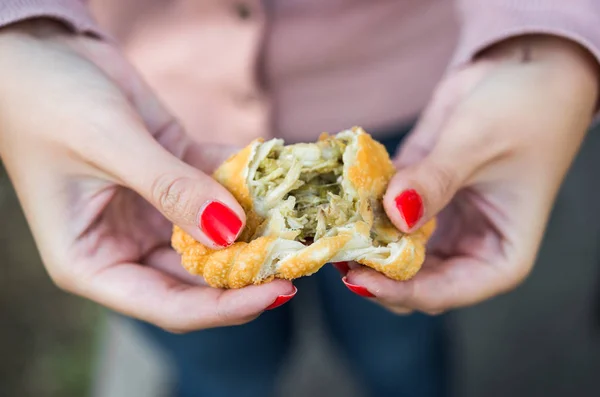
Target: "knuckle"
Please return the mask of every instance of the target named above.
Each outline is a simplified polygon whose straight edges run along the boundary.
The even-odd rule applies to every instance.
[[[445,312],[448,308],[438,303],[432,303],[428,302],[421,305],[420,310],[422,312],[432,316],[436,316],[441,314]]]
[[[446,299],[440,296],[435,298],[421,290],[418,290],[415,288],[412,302],[415,309],[423,313],[431,315],[436,315],[442,313],[447,310],[450,302]]]
[[[446,310],[438,309],[436,310],[428,310],[424,311],[427,315],[434,316],[438,316],[443,314],[447,311]]]
[[[160,327],[163,331],[176,335],[181,335],[186,334],[192,331],[192,330],[183,329],[175,328],[164,327]]]
[[[175,319],[171,318],[153,318],[148,321],[153,324],[159,328],[165,331],[176,335],[180,335],[189,333],[198,330],[199,328],[198,326],[194,326],[190,321],[179,321]]]
[[[246,314],[248,313],[240,314],[228,301],[223,295],[220,295],[216,303],[214,311],[214,326],[220,327],[223,326],[236,326],[245,324],[258,317],[261,313],[253,314]]]
[[[249,321],[245,318],[242,318],[233,314],[232,311],[225,308],[220,304],[217,308],[215,315],[216,322],[219,326],[223,325],[224,326],[234,326],[244,324]]]
[[[388,307],[388,310],[397,315],[409,315],[413,313],[414,311],[415,310],[406,307],[402,307],[397,306],[393,307]]]
[[[254,320],[260,316],[258,315],[253,315],[253,316],[238,318],[232,319],[228,324],[228,325],[233,326],[238,326],[246,324]]]
[[[177,177],[168,174],[157,177],[151,187],[152,200],[160,211],[167,217],[171,219],[177,219],[181,221],[188,221],[193,224],[197,212],[196,203],[194,199],[196,196],[191,188],[194,184],[190,183],[190,179],[185,177]]]
[[[430,189],[430,193],[433,197],[437,197],[441,200],[446,201],[450,199],[457,189],[458,180],[456,174],[448,167],[439,166],[434,164],[427,171],[428,177],[431,181]]]

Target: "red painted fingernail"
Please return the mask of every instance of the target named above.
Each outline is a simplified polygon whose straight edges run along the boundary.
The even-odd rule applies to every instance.
[[[289,301],[295,296],[297,292],[297,289],[294,285],[294,289],[292,293],[287,295],[282,295],[278,296],[272,304],[268,306],[265,310],[271,310],[283,305]]]
[[[403,192],[395,198],[395,203],[397,208],[409,228],[412,228],[419,220],[423,215],[424,210],[423,207],[423,202],[421,196],[414,189],[410,189]]]
[[[360,296],[369,298],[376,297],[372,293],[368,291],[368,289],[363,286],[356,285],[352,284],[347,281],[346,277],[343,277],[342,280],[343,282],[349,290]]]
[[[211,239],[216,244],[223,247],[231,245],[235,240],[242,226],[242,222],[232,210],[220,202],[214,201],[206,205],[200,217],[200,227],[207,237]]]
[[[342,261],[344,262],[336,262],[331,264],[339,271],[342,276],[344,276],[349,272],[350,268],[349,267],[349,263],[346,261]]]

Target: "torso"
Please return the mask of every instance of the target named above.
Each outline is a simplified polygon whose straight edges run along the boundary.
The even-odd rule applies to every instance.
[[[182,122],[190,135],[199,140],[244,144],[257,137],[279,136],[289,141],[312,141],[323,131],[333,132],[360,124],[373,133],[407,121],[417,115],[426,103],[435,85],[441,78],[455,45],[458,30],[453,14],[453,2],[432,0],[252,0],[242,3],[215,0],[91,0],[92,6],[101,24],[117,37],[130,59],[171,110]]]

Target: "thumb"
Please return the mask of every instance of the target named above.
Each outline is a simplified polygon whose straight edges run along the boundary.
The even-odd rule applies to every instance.
[[[210,176],[184,162],[162,147],[149,133],[145,134],[122,134],[122,140],[131,141],[126,144],[121,143],[118,150],[112,150],[109,172],[117,178],[119,183],[135,191],[148,201],[168,219],[179,226],[204,245],[215,249],[227,246],[234,242],[244,226],[246,214],[231,193]],[[178,128],[175,124],[170,128]],[[131,152],[127,148],[135,148]]]
[[[397,172],[389,184],[384,200],[384,207],[391,221],[403,232],[409,232],[419,228],[444,208],[460,188],[464,177],[453,169],[449,164],[441,162],[435,158],[429,157],[423,160]]]
[[[485,63],[454,74],[441,83],[425,112],[399,152],[399,156],[394,162],[399,166],[404,165],[391,180],[384,198],[384,207],[389,218],[399,229],[405,232],[418,229],[445,207],[457,192],[483,163],[493,155],[497,145],[486,144],[486,128],[489,121],[473,118],[477,113],[460,104],[460,99],[477,85],[486,74],[490,66]]]
[[[471,178],[485,161],[487,152],[480,134],[469,134],[464,123],[455,123],[443,129],[435,146],[427,155],[405,167],[398,170],[390,182],[383,201],[386,212],[392,222],[403,232],[408,232],[416,230],[438,214],[452,199],[460,189],[470,182]],[[411,149],[405,148],[405,152]]]
[[[132,189],[149,202],[173,223],[179,226],[198,241],[208,247],[215,249],[227,246],[234,242],[245,224],[245,212],[229,191],[204,172],[211,172],[232,153],[231,148],[199,145],[188,138],[183,129],[148,86],[125,61],[116,70],[124,75],[115,79],[128,95],[129,108],[136,115],[128,114],[120,119],[121,129],[115,127],[114,131],[129,131],[118,135],[118,144],[113,144],[103,152],[110,160],[105,158],[103,162],[109,173],[117,178],[117,182]]]

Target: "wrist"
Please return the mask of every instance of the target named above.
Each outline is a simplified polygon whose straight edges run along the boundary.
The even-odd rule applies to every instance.
[[[548,66],[554,70],[554,79],[561,80],[575,88],[583,95],[593,99],[593,105],[597,107],[600,90],[600,64],[590,51],[575,41],[557,36],[549,35],[525,35],[507,39],[497,43],[480,52],[475,59],[480,60],[491,60],[497,62],[521,63],[524,65],[536,63]]]
[[[61,22],[45,18],[38,18],[17,22],[0,28],[0,57],[10,57],[14,52],[33,51],[41,46],[50,45],[68,46],[72,48],[75,43],[79,43],[83,39],[89,39],[89,37],[74,32]]]
[[[0,28],[0,37],[7,35],[23,35],[40,38],[46,38],[59,35],[64,35],[75,34],[59,21],[47,18],[34,18],[16,22]]]
[[[0,112],[0,123],[6,128],[0,128],[0,156],[6,157],[9,146],[10,136],[15,129],[10,127],[10,122],[6,118],[12,118],[26,107],[14,105],[18,101],[24,85],[30,88],[32,79],[36,77],[31,75],[30,71],[38,67],[43,68],[47,67],[46,58],[40,56],[40,50],[52,46],[60,40],[70,34],[69,30],[60,23],[49,19],[39,18],[14,23],[0,28],[0,103],[11,103],[15,106],[12,111]]]
[[[51,44],[56,43],[73,34],[64,26],[60,23],[49,19],[44,19],[40,18],[18,22],[4,27],[0,28],[0,57],[9,60],[14,56],[32,51],[45,43]],[[9,64],[14,64],[10,62],[4,63],[0,63],[0,77],[10,76],[5,69]]]

